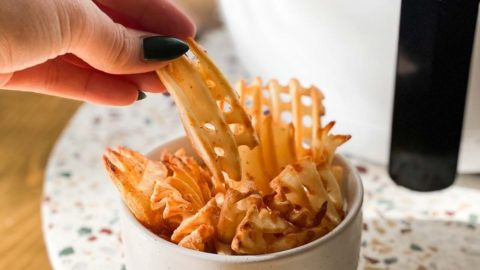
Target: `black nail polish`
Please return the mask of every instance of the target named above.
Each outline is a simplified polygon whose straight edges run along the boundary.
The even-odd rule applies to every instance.
[[[144,92],[140,90],[139,92],[138,90],[138,94],[137,101],[139,101],[145,99],[147,96]]]
[[[165,36],[151,36],[143,39],[144,59],[147,60],[171,60],[176,58],[186,53],[189,49],[188,44],[181,40],[176,38]]]

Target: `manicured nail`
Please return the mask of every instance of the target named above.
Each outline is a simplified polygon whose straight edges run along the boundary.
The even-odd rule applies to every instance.
[[[144,60],[171,60],[176,58],[186,53],[189,49],[188,44],[183,41],[176,38],[165,36],[152,36],[143,38]]]
[[[137,100],[138,101],[145,99],[147,96],[143,91],[138,91],[138,95]]]

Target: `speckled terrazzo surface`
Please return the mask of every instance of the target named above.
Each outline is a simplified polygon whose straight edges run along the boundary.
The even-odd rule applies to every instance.
[[[172,100],[164,95],[156,95],[127,108],[107,108],[86,104],[79,110],[61,137],[52,153],[45,178],[45,191],[42,205],[43,225],[46,242],[53,268],[57,270],[107,269],[124,270],[117,205],[119,201],[117,191],[107,178],[101,166],[100,157],[107,146],[124,145],[145,153],[155,146],[183,134]],[[456,186],[440,192],[424,194],[409,191],[394,185],[383,167],[350,157],[363,179],[365,189],[363,237],[359,269],[411,269],[415,270],[436,269],[476,269],[480,263],[480,190]],[[211,50],[213,56],[232,81],[247,75],[237,63],[234,56],[229,54],[229,50]],[[222,32],[210,34],[204,42],[206,49],[228,41]]]

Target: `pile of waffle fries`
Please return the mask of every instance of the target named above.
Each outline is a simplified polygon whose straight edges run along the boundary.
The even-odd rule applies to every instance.
[[[334,121],[322,126],[321,119],[324,114],[323,94],[315,87],[303,88],[296,79],[283,86],[276,81],[270,81],[265,85],[258,79],[248,86],[243,80],[237,86],[238,95],[207,55],[193,40],[188,40],[194,59],[184,56],[172,62],[165,68],[158,71],[158,75],[175,100],[188,138],[199,157],[199,161],[188,155],[182,148],[173,153],[164,152],[159,160],[151,160],[135,151],[120,147],[114,150],[108,149],[103,158],[105,167],[120,192],[125,203],[137,219],[147,228],[161,237],[183,247],[195,250],[229,255],[262,254],[290,249],[312,241],[326,234],[338,225],[344,217],[344,203],[341,187],[343,169],[333,163],[336,148],[346,142],[350,135],[330,135]]]

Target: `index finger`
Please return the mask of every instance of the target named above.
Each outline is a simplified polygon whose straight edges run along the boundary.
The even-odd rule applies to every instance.
[[[126,22],[130,26],[141,30],[159,34],[177,37],[183,39],[194,36],[196,31],[195,26],[190,18],[172,3],[167,0],[138,0],[134,1],[130,0],[95,0],[94,2],[98,4],[100,8],[114,19],[118,20],[122,23]]]

